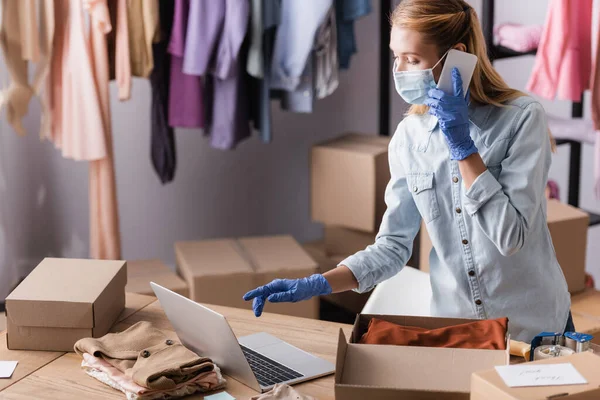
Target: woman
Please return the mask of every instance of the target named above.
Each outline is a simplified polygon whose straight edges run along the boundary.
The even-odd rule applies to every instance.
[[[276,280],[244,295],[245,300],[254,299],[254,314],[260,315],[266,300],[273,302],[301,301],[314,296],[349,290],[364,292],[398,273],[411,256],[412,243],[419,229],[421,219],[425,220],[434,248],[430,255],[433,315],[481,319],[508,316],[511,336],[515,339],[529,342],[540,332],[574,330],[570,314],[570,298],[565,279],[556,258],[546,222],[545,188],[550,164],[552,143],[542,105],[522,93],[509,88],[492,66],[488,58],[481,28],[474,10],[464,0],[405,0],[393,11],[390,47],[395,57],[393,73],[397,91],[404,100],[413,104],[404,120],[399,124],[389,147],[391,178],[385,194],[387,208],[375,244],[345,260],[334,270],[299,280]],[[466,98],[462,92],[462,81],[456,68],[452,73],[454,93],[445,93],[435,88],[434,79],[439,78],[445,54],[452,48],[477,55],[478,61]]]

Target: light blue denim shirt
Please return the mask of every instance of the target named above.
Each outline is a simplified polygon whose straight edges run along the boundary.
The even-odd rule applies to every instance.
[[[551,148],[545,114],[541,104],[528,97],[521,97],[504,107],[488,106],[470,106],[470,133],[487,167],[467,191],[462,181],[457,161],[450,161],[448,147],[435,117],[428,115],[409,115],[399,124],[389,146],[390,181],[385,194],[387,208],[375,244],[341,262],[352,271],[359,283],[358,292],[370,291],[375,285],[397,274],[411,257],[412,245],[423,218],[433,245],[430,257],[431,282],[433,293],[431,313],[436,316],[484,319],[508,317],[510,334],[513,339],[530,342],[541,331],[564,331],[570,307],[570,298],[565,279],[556,257],[546,221],[546,203],[544,193],[551,160]]]

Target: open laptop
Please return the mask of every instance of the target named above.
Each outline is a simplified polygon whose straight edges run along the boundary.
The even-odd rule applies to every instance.
[[[188,348],[200,355],[209,357],[222,369],[224,373],[259,392],[267,392],[277,383],[293,384],[331,374],[335,371],[334,364],[309,354],[265,332],[237,338],[224,316],[208,308],[178,294],[151,281],[151,286],[168,318],[182,343]]]

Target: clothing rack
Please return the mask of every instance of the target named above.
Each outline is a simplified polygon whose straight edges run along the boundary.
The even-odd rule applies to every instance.
[[[536,54],[536,50],[522,53],[514,51],[502,46],[495,46],[493,39],[494,22],[495,0],[483,0],[481,17],[482,21],[482,28],[488,49],[488,55],[491,61]],[[569,174],[568,193],[568,203],[575,207],[579,207],[580,193],[580,181],[582,157],[582,143],[577,141],[560,139],[555,141],[557,145],[564,145],[566,144],[570,146]],[[583,95],[579,102],[573,102],[571,114],[572,118],[583,118]],[[600,224],[600,215],[586,211],[590,216],[590,226],[596,225]]]

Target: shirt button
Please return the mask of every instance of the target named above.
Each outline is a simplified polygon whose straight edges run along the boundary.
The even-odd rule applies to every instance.
[[[310,91],[307,90],[303,92],[303,93],[305,97],[309,97],[310,95]]]
[[[144,350],[141,355],[142,355],[143,358],[148,358],[150,356],[150,352],[148,350]]]
[[[462,212],[461,208],[456,207],[458,208],[455,209],[456,213],[460,214]]]
[[[169,346],[173,345],[173,341],[169,339],[167,339],[165,343],[167,343],[165,344]]]
[[[478,300],[475,301],[475,304],[479,306],[482,305],[482,301],[478,299]]]
[[[454,176],[452,179],[452,180],[454,183],[458,183],[458,177]]]
[[[418,187],[414,186],[416,187],[413,187],[413,191],[416,193],[418,191]]]
[[[466,239],[463,239],[462,242],[463,245],[466,245],[470,242]]]
[[[473,276],[475,276],[475,272],[474,270],[470,270],[469,272],[468,270],[468,275],[472,277]]]

